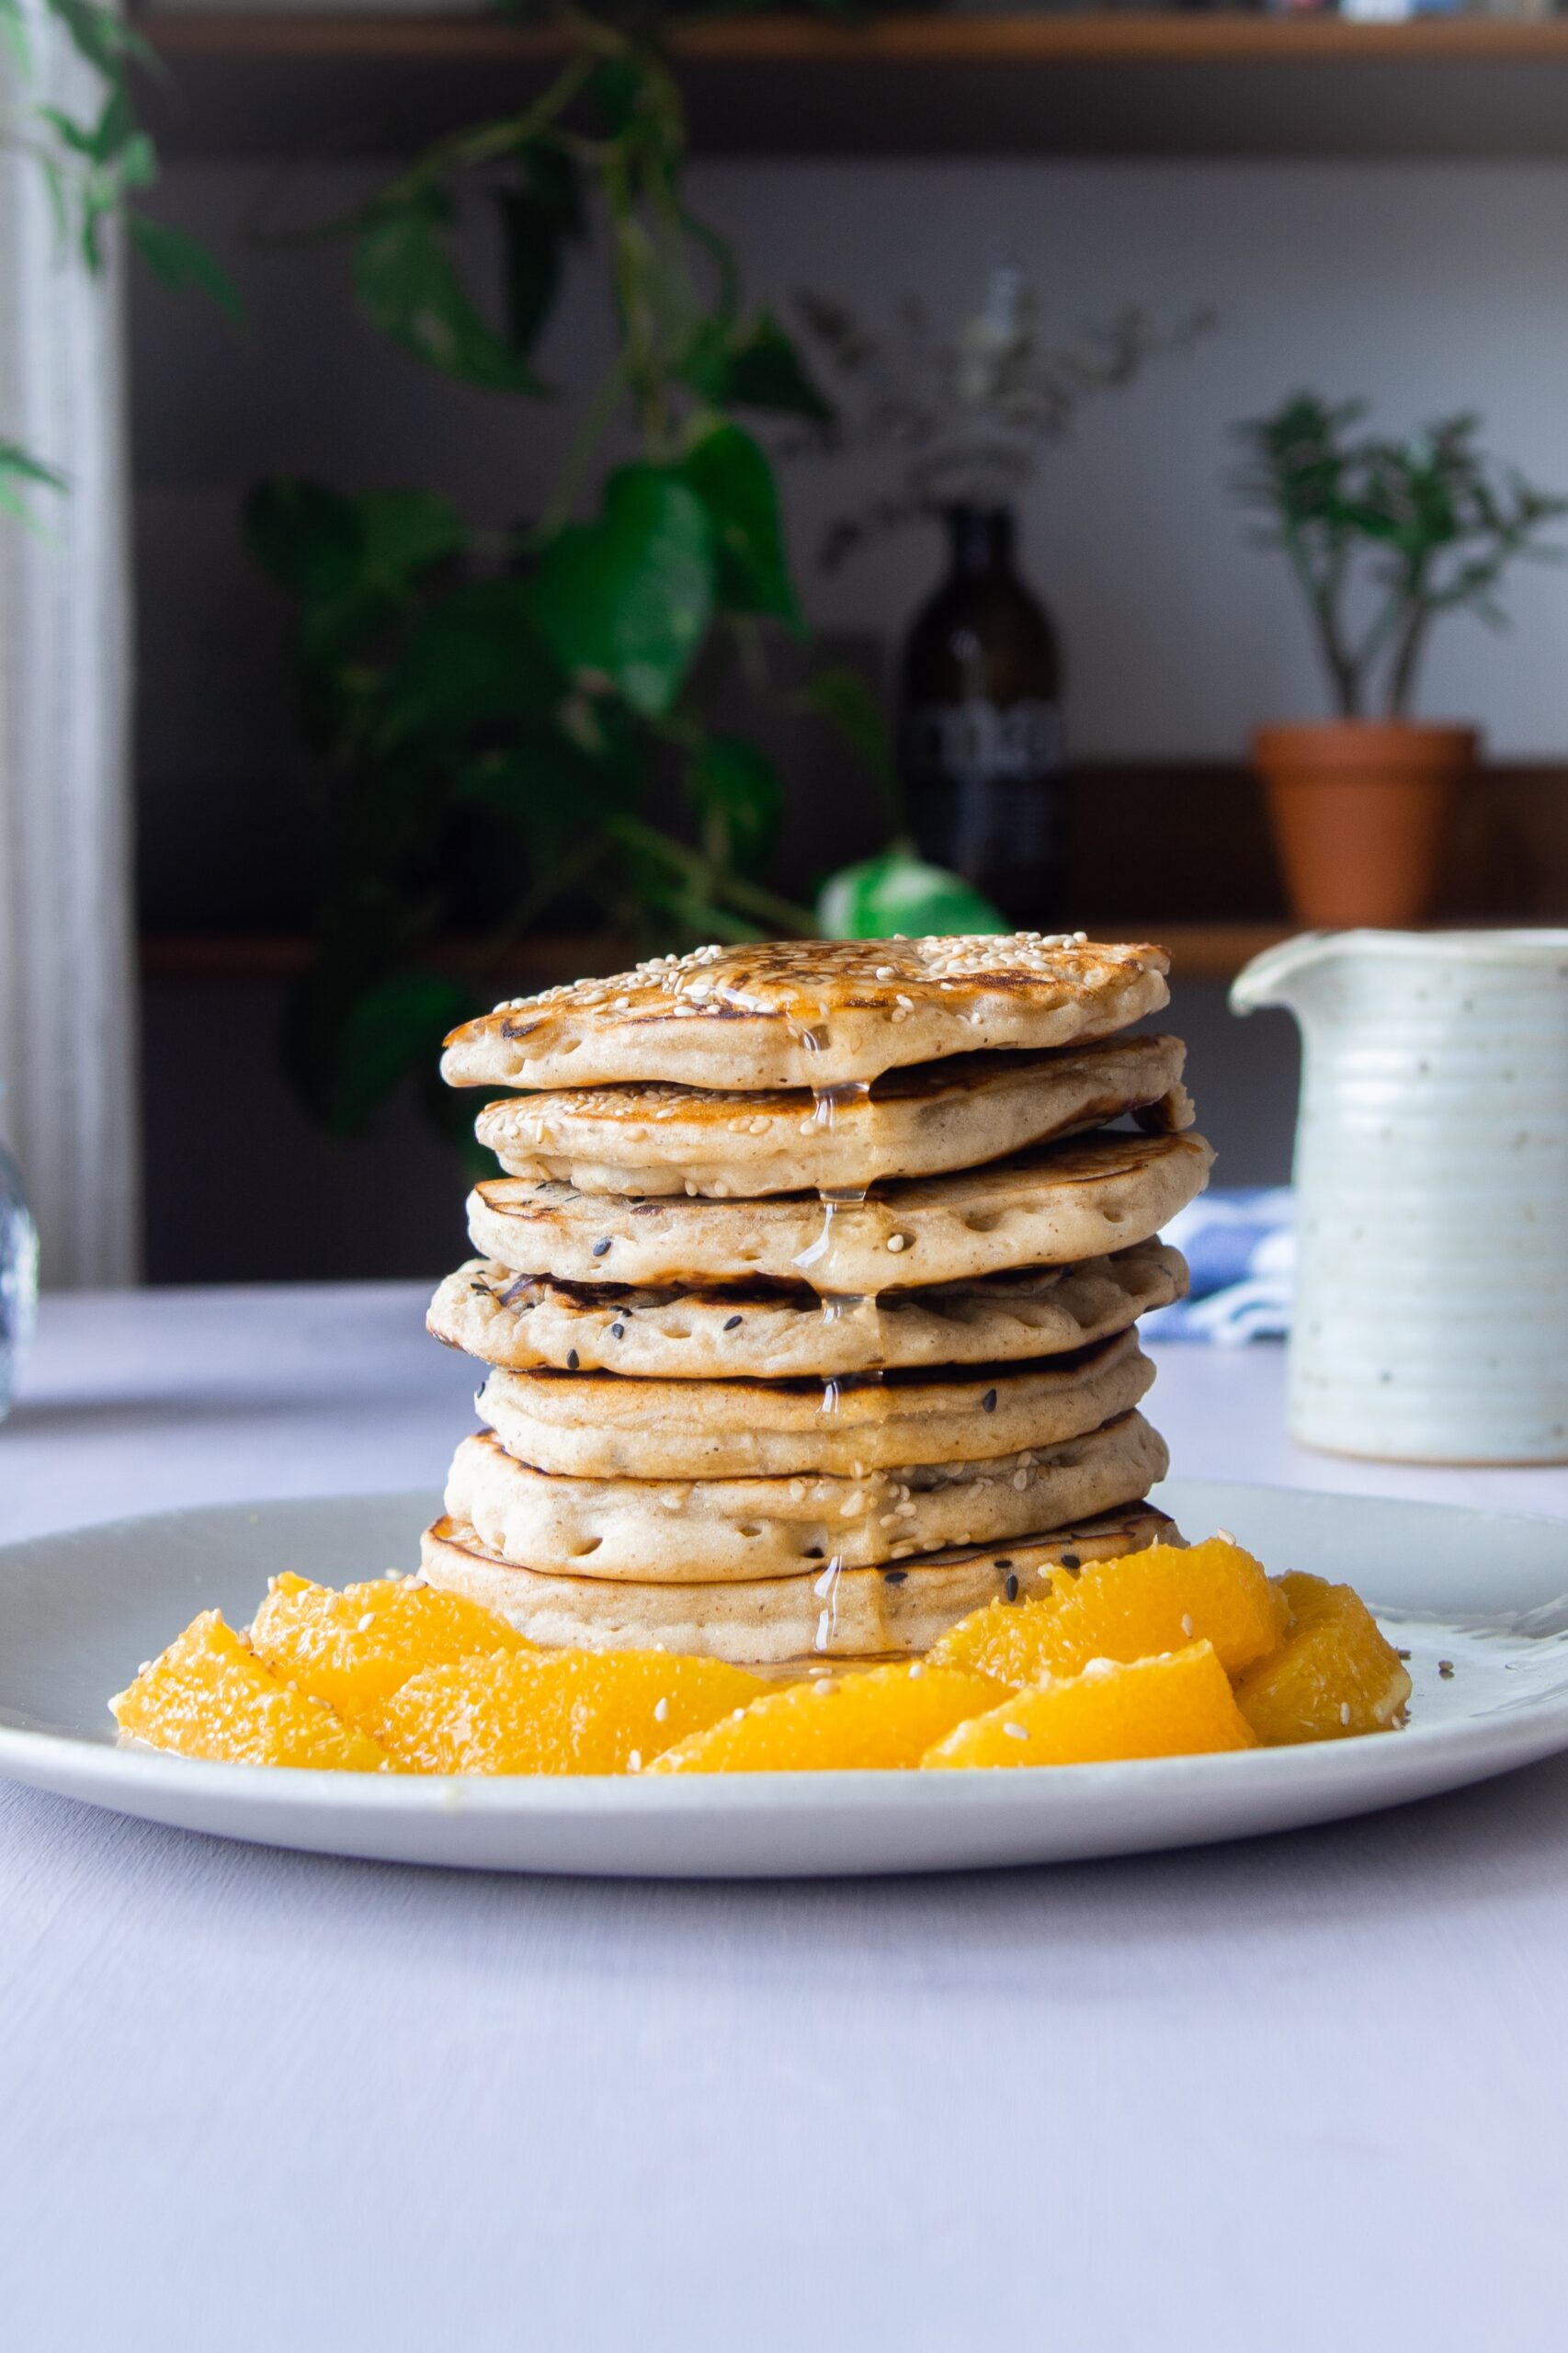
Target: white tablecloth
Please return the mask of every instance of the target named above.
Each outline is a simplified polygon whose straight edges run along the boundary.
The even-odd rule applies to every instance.
[[[665,1886],[495,1879],[296,1858],[161,1831],[0,1785],[0,2332],[21,2353],[361,2347],[586,2353],[794,2348],[907,2353],[1235,2353],[1559,2346],[1568,2329],[1562,2217],[1568,2207],[1568,1761],[1378,1819],[1225,1849],[1070,1870],[862,1884]],[[464,1416],[470,1370],[421,1336],[417,1291],[388,1287],[64,1298],[50,1303],[24,1401],[0,1436],[0,1538],[178,1502],[437,1483]],[[1278,1351],[1164,1350],[1157,1414],[1183,1472],[1486,1501],[1568,1515],[1568,1472],[1403,1472],[1302,1458],[1281,1438]]]

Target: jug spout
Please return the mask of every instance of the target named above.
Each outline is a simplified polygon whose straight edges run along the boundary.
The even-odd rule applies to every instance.
[[[1345,934],[1312,930],[1296,936],[1261,952],[1248,962],[1233,982],[1228,999],[1232,1012],[1244,1016],[1256,1009],[1277,1006],[1298,1011],[1311,990],[1312,977],[1338,954]]]

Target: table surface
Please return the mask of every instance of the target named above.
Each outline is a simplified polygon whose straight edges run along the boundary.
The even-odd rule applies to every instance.
[[[0,2308],[17,2347],[291,2347],[785,2348],[938,2353],[1048,2343],[1063,2353],[1320,2353],[1321,2347],[1542,2347],[1562,2342],[1560,2231],[1568,2188],[1568,1758],[1451,1797],[1322,1831],[1123,1863],[938,1879],[726,1887],[544,1881],[405,1870],[268,1852],[161,1830],[0,1783]],[[424,1338],[417,1289],[386,1286],[64,1296],[49,1302],[22,1400],[0,1436],[0,1539],[194,1501],[437,1484],[465,1415],[472,1369]],[[1434,1472],[1309,1458],[1282,1438],[1280,1351],[1165,1347],[1155,1412],[1183,1473],[1471,1501],[1568,1517],[1568,1471]]]

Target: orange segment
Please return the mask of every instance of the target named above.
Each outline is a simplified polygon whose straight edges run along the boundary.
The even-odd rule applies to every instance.
[[[414,1674],[471,1655],[532,1648],[504,1620],[461,1596],[433,1588],[413,1578],[376,1580],[333,1590],[290,1573],[273,1578],[250,1631],[256,1653],[277,1675],[334,1708],[342,1717],[370,1731],[380,1704]]]
[[[1185,1548],[1158,1544],[1116,1560],[1090,1563],[1074,1580],[1069,1571],[1052,1570],[1049,1597],[1017,1604],[995,1603],[962,1620],[937,1642],[930,1654],[931,1662],[961,1666],[1015,1684],[1028,1684],[1043,1674],[1072,1677],[1096,1657],[1130,1662],[1208,1641],[1226,1673],[1235,1675],[1277,1647],[1289,1626],[1289,1605],[1253,1555],[1223,1538]]]
[[[1097,1658],[1074,1677],[1019,1690],[999,1706],[961,1724],[920,1760],[929,1768],[1060,1765],[1244,1749],[1256,1745],[1211,1644],[1205,1641],[1165,1655],[1122,1663]]]
[[[199,1617],[109,1705],[122,1730],[153,1745],[193,1756],[244,1763],[360,1771],[396,1769],[385,1751],[363,1733],[342,1722],[329,1707],[276,1677],[214,1610]]]
[[[619,1774],[635,1770],[665,1748],[741,1707],[768,1688],[760,1678],[719,1661],[648,1652],[545,1652],[521,1650],[426,1668],[388,1699],[375,1717],[378,1736],[409,1768],[429,1773],[533,1774]]]
[[[1408,1674],[1365,1604],[1348,1585],[1332,1585],[1316,1576],[1292,1572],[1277,1581],[1294,1621],[1280,1649],[1243,1676],[1236,1688],[1237,1704],[1264,1745],[1286,1745],[1389,1730],[1399,1721],[1413,1689]]]
[[[661,1756],[650,1769],[656,1773],[704,1773],[912,1768],[955,1723],[995,1703],[996,1686],[983,1677],[915,1662],[778,1688]]]

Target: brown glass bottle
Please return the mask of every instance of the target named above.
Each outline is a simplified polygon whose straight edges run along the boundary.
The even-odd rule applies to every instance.
[[[1013,569],[1014,518],[1007,509],[965,504],[944,510],[951,547],[949,575],[913,624],[902,667],[900,719],[901,758],[911,823],[921,855],[964,876],[1021,927],[1048,928],[1062,910],[1064,795],[1058,639],[1049,615]]]

